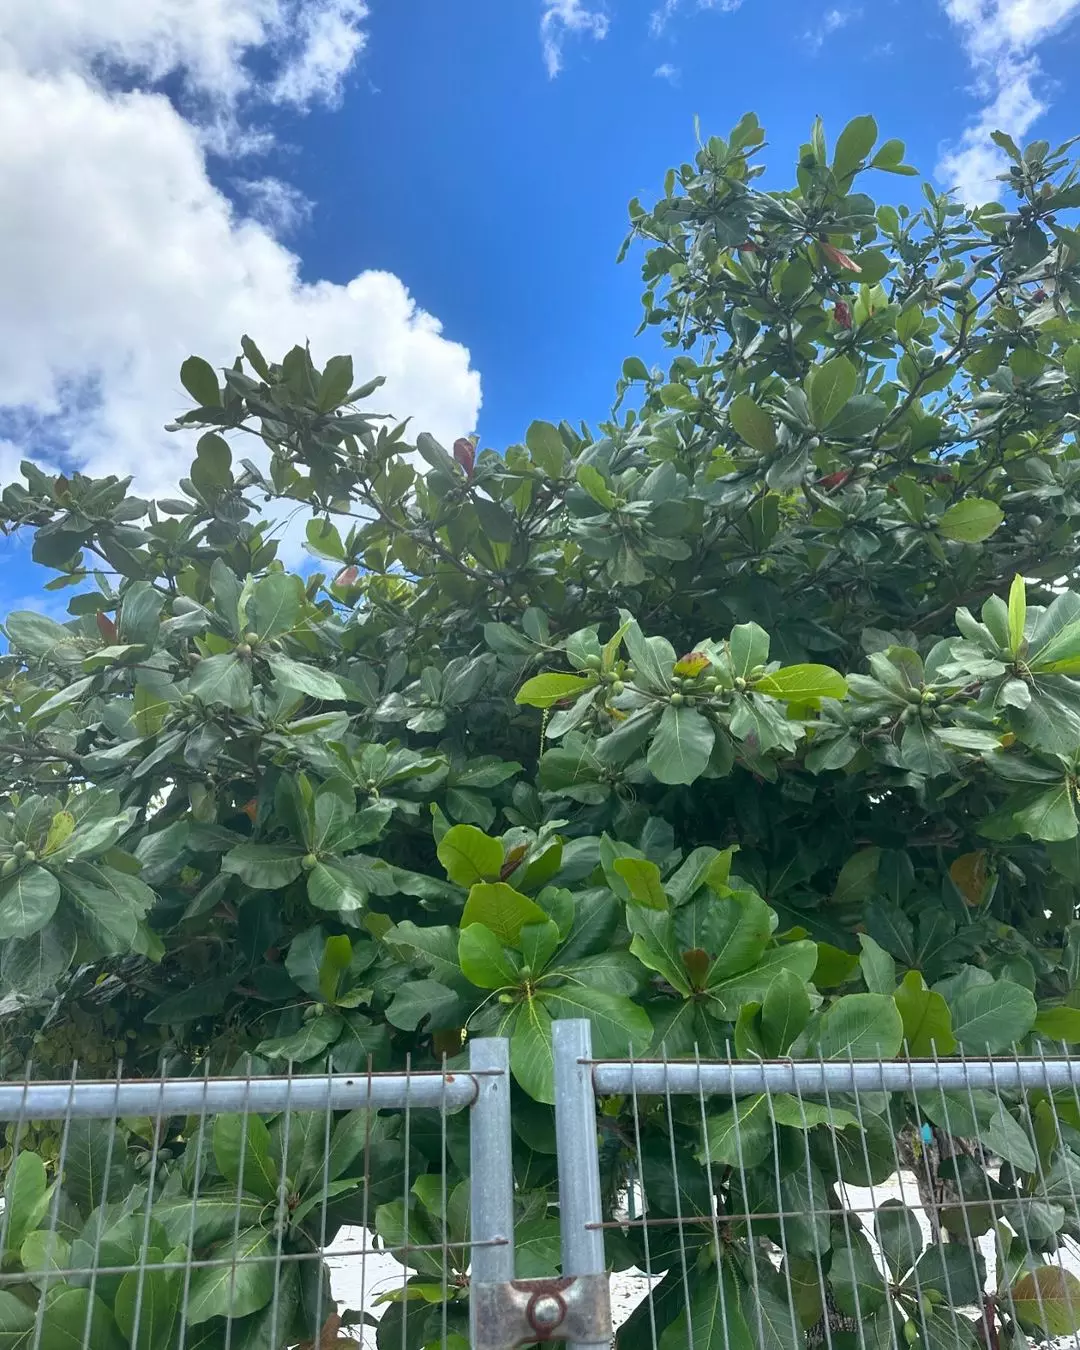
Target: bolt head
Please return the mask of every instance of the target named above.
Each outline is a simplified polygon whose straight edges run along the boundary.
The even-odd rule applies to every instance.
[[[564,1316],[564,1306],[561,1300],[551,1295],[541,1295],[533,1301],[530,1320],[536,1329],[550,1330],[558,1326]]]

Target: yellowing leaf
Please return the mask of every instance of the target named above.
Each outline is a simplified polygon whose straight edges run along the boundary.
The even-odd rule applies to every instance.
[[[1018,654],[1023,643],[1026,618],[1026,587],[1023,577],[1018,574],[1014,578],[1010,591],[1008,605],[1008,618],[1010,649],[1012,655]]]
[[[685,678],[696,678],[711,665],[711,659],[703,652],[693,651],[682,657],[673,667],[673,673],[676,677]]]
[[[983,498],[969,498],[956,503],[945,511],[939,523],[940,533],[950,540],[968,543],[979,543],[990,537],[1004,521],[1004,513],[996,503]]]
[[[567,699],[573,699],[598,683],[595,675],[577,675],[566,673],[546,673],[530,678],[518,691],[514,701],[518,704],[547,709]]]
[[[1080,1279],[1057,1265],[1045,1265],[1024,1274],[1012,1285],[1011,1302],[1021,1322],[1039,1329],[1052,1337],[1062,1337],[1071,1335],[1080,1329]]]
[[[985,850],[979,850],[957,857],[950,866],[949,873],[954,884],[968,905],[976,906],[982,903],[987,880],[987,856]]]
[[[847,682],[841,674],[828,666],[812,664],[801,664],[783,668],[758,680],[755,685],[756,690],[787,701],[807,702],[826,697],[843,700],[847,691]]]

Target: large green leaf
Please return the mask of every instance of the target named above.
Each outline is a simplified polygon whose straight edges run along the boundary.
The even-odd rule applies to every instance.
[[[993,983],[966,987],[950,1001],[954,1037],[968,1054],[998,1053],[1018,1045],[1034,1024],[1037,1011],[1036,1001],[1030,991],[1008,980],[1000,979]]]
[[[776,449],[777,439],[775,427],[769,414],[746,394],[739,394],[733,399],[729,409],[729,417],[733,426],[744,442],[763,454],[770,454]]]
[[[756,687],[759,692],[766,693],[789,702],[803,703],[824,698],[843,699],[847,691],[847,683],[843,676],[828,666],[807,664],[784,667],[758,680]]]
[[[54,1286],[52,1296],[48,1298],[41,1322],[40,1342],[29,1341],[35,1350],[81,1350],[91,1346],[96,1350],[125,1350],[127,1343],[118,1328],[112,1312],[105,1301],[87,1288],[67,1288]]]
[[[473,825],[461,824],[451,827],[438,843],[437,855],[451,881],[468,889],[477,882],[497,880],[503,863],[504,852],[501,842],[488,836]]]
[[[901,1015],[893,999],[877,994],[851,994],[840,998],[822,1014],[817,1035],[817,1049],[823,1059],[832,1060],[893,1058],[899,1051],[903,1042],[904,1030]]]
[[[684,706],[677,707],[669,704],[664,710],[650,745],[647,760],[650,771],[662,783],[675,785],[690,784],[696,781],[708,766],[715,739],[715,730],[705,717],[695,709]]]
[[[737,1282],[729,1262],[725,1260],[720,1270],[713,1266],[695,1283],[690,1304],[668,1326],[660,1337],[659,1350],[754,1350],[755,1343],[765,1349],[765,1339],[755,1342],[743,1310]]]
[[[234,652],[203,657],[188,680],[188,692],[210,705],[220,704],[239,712],[244,711],[250,705],[252,692],[251,666]]]
[[[979,543],[990,537],[1004,521],[1004,513],[995,502],[978,498],[968,498],[954,504],[945,511],[939,523],[940,532],[949,539],[969,543]]]
[[[764,1000],[773,982],[782,971],[790,971],[804,981],[810,980],[817,963],[818,955],[816,944],[810,941],[797,941],[768,949],[757,964],[750,969],[722,979],[708,988],[707,1010],[727,1020],[734,1020],[744,1003]]]
[[[920,973],[913,970],[908,972],[893,996],[903,1022],[903,1035],[907,1053],[919,1059],[952,1054],[957,1045],[953,1035],[949,1008],[944,998],[938,993],[928,990]]]
[[[53,916],[59,903],[61,891],[60,883],[51,872],[40,866],[30,866],[22,869],[1,886],[0,893],[0,938],[28,938],[45,927]]]
[[[473,884],[459,922],[463,929],[472,924],[481,924],[490,930],[507,946],[517,945],[522,927],[527,924],[545,923],[548,916],[536,903],[504,882]]]
[[[134,1350],[160,1350],[169,1343],[178,1312],[183,1283],[183,1272],[179,1270],[157,1270],[151,1265],[141,1272],[129,1272],[122,1279],[114,1301],[114,1314],[118,1326]]]
[[[827,428],[856,392],[858,377],[856,369],[846,357],[838,356],[812,368],[806,382],[806,389],[811,417],[815,427],[821,430]]]
[[[236,875],[249,886],[259,889],[279,889],[295,879],[301,874],[303,851],[299,845],[273,845],[246,843],[238,845],[223,857],[221,863],[222,871]]]
[[[193,1270],[186,1305],[188,1325],[195,1326],[219,1316],[238,1318],[258,1311],[271,1300],[274,1290],[274,1242],[271,1233],[258,1225],[240,1233],[234,1240],[225,1241],[211,1248],[211,1259],[216,1263]]]
[[[495,989],[518,984],[519,973],[499,938],[484,924],[473,923],[461,928],[458,944],[458,958],[462,973],[474,984],[481,988]]]
[[[265,1123],[256,1115],[221,1114],[214,1119],[213,1136],[214,1159],[221,1174],[241,1189],[271,1200],[277,1199],[279,1190],[279,1175],[271,1159],[270,1136]]]
[[[596,677],[557,673],[549,673],[535,676],[524,683],[515,696],[516,703],[544,709],[549,708],[568,699],[572,700],[596,684]]]

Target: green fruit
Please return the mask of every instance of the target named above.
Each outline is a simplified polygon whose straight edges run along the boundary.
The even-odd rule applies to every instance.
[[[0,877],[4,878],[9,877],[18,870],[19,862],[17,858],[11,857],[6,860],[0,869]]]
[[[672,706],[681,706],[684,702],[684,696],[680,693],[676,691],[670,695],[670,702]]]
[[[28,845],[23,841],[20,840],[15,842],[12,846],[12,852],[17,858],[26,855]]]
[[[616,680],[611,687],[611,693],[616,696],[622,694],[625,689],[625,684],[620,680]]]
[[[239,645],[236,650],[237,655],[244,659],[250,658],[252,654],[252,647],[245,642]]]
[[[244,633],[243,638],[244,643],[252,646],[258,643],[259,639],[259,634],[253,630],[250,630]]]
[[[601,668],[601,658],[595,655],[591,655],[585,659],[585,668],[594,671],[599,671]]]
[[[302,859],[302,868],[306,871],[311,871],[317,866],[318,860],[316,856],[312,853],[307,853]]]
[[[918,1339],[918,1330],[914,1321],[906,1321],[903,1328],[904,1339],[909,1346],[913,1346]]]
[[[31,849],[27,849],[24,855],[24,861],[32,863],[36,860],[36,855],[35,851]]]

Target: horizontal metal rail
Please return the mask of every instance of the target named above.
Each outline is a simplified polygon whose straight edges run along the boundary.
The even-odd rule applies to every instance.
[[[478,1081],[472,1072],[259,1077],[48,1082],[0,1083],[0,1121],[59,1120],[72,1118],[161,1117],[237,1112],[268,1114],[284,1111],[344,1111],[363,1107],[456,1110],[471,1106],[478,1094]]]
[[[1080,1058],[997,1058],[987,1059],[822,1062],[813,1060],[727,1063],[674,1061],[592,1061],[592,1080],[596,1095],[721,1095],[735,1097],[781,1093],[810,1096],[881,1091],[946,1091],[1080,1088]]]

